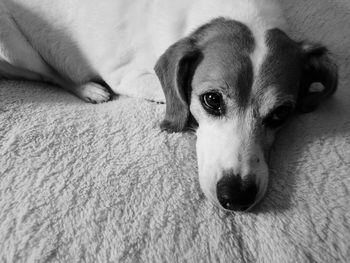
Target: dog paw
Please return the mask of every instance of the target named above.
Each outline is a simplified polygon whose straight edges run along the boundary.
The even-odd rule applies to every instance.
[[[111,94],[109,90],[101,85],[96,83],[91,82],[80,86],[78,90],[78,96],[84,100],[88,102],[96,104],[97,103],[101,103],[109,101],[111,98]]]

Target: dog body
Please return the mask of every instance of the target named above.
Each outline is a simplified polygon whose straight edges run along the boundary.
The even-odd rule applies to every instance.
[[[153,68],[160,55],[171,45],[189,34],[200,26],[217,17],[227,17],[249,25],[260,45],[252,56],[257,68],[265,52],[263,34],[267,29],[283,26],[283,19],[274,1],[231,0],[209,1],[205,0],[185,1],[140,0],[136,1],[118,0],[105,0],[98,3],[92,0],[81,1],[75,0],[68,1],[60,0],[52,2],[40,0],[1,0],[1,36],[0,41],[2,48],[0,55],[1,62],[0,69],[2,77],[48,80],[65,87],[85,99],[85,95],[98,102],[109,96],[95,97],[84,89],[80,90],[80,86],[100,78],[116,93],[160,101],[164,101],[164,96]]]
[[[19,78],[54,82],[88,101],[101,102],[111,99],[107,86],[115,93],[157,101],[166,101],[166,116],[160,127],[171,132],[185,130],[193,121],[197,132],[197,149],[200,183],[203,191],[210,200],[229,210],[247,210],[260,200],[266,191],[268,179],[267,157],[276,131],[295,109],[302,111],[312,111],[321,100],[334,92],[337,85],[337,69],[323,46],[293,41],[286,33],[286,24],[277,2],[273,0],[181,0],[177,1],[165,0],[106,0],[98,2],[91,0],[57,0],[53,1],[35,0],[0,0],[0,77],[11,79]],[[324,88],[313,93],[309,88],[313,82],[320,82]]]

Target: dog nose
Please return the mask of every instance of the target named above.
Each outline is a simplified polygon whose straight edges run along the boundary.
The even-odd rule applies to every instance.
[[[226,175],[222,178],[221,178],[217,184],[216,191],[217,189],[217,197],[220,203],[225,209],[237,211],[244,211],[248,209],[254,202],[256,198],[258,190],[257,184],[255,182],[255,176],[253,175],[248,176],[247,179],[242,180],[241,175]]]

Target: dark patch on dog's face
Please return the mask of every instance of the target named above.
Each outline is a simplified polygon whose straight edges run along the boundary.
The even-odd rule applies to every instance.
[[[271,29],[266,32],[266,38],[267,54],[254,81],[251,95],[251,108],[254,113],[256,123],[262,123],[260,134],[265,135],[260,138],[267,153],[273,141],[274,133],[292,114],[295,109],[306,112],[315,109],[320,102],[335,91],[337,84],[337,68],[333,61],[329,57],[327,49],[323,46],[306,44],[302,42],[297,42],[288,37],[284,32],[279,29]],[[314,82],[318,82],[323,85],[323,90],[316,92],[310,91],[310,87]],[[281,120],[272,120],[279,115]]]
[[[256,79],[255,92],[258,97],[268,89],[275,88],[277,95],[284,97],[290,95],[295,101],[298,93],[300,77],[301,76],[302,54],[300,45],[296,42],[292,40],[282,31],[278,29],[271,29],[266,32],[266,43],[268,51]]]
[[[252,111],[251,118],[254,118],[253,123],[255,123],[256,136],[261,143],[266,156],[274,139],[274,134],[291,115],[295,107],[299,90],[303,59],[302,50],[300,44],[291,39],[282,31],[278,29],[271,29],[266,32],[265,39],[265,43],[267,48],[267,52],[260,68],[255,77],[250,100],[250,107],[246,110]]]

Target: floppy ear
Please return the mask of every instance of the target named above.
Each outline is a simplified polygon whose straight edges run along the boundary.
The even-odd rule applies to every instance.
[[[193,39],[188,38],[184,38],[171,46],[166,50],[164,54],[160,57],[155,66],[155,71],[159,79],[166,98],[166,112],[165,117],[161,124],[161,129],[170,132],[177,132],[185,130],[188,124],[190,112],[189,111],[189,98],[191,91],[191,83],[195,65],[201,53],[195,44]]]
[[[333,94],[336,90],[338,81],[338,70],[337,66],[331,58],[326,47],[319,45],[311,45],[303,44],[302,49],[304,56],[303,68],[302,72],[299,92],[297,106],[297,110],[303,113],[310,112],[316,109],[319,104],[326,98]],[[316,83],[322,84],[316,90],[315,87]]]

